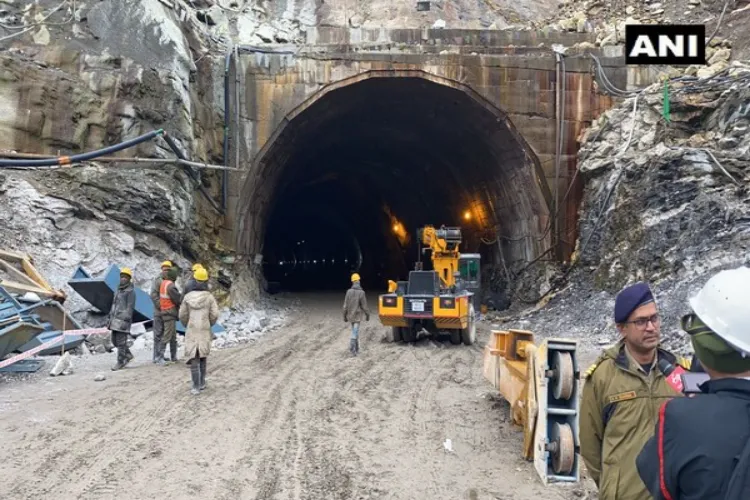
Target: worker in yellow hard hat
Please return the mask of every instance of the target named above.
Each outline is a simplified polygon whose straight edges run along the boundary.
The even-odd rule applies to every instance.
[[[127,365],[134,357],[130,351],[127,342],[130,331],[135,303],[135,289],[132,281],[133,273],[130,268],[125,267],[120,270],[120,282],[118,288],[115,293],[113,300],[108,323],[108,328],[111,332],[112,338],[112,342],[117,349],[117,362],[112,368],[113,371],[119,370]]]
[[[359,352],[359,345],[358,338],[359,326],[363,317],[369,322],[369,311],[367,304],[365,291],[362,289],[360,275],[354,272],[351,276],[352,286],[346,292],[343,308],[343,312],[344,322],[351,323],[350,351],[353,356],[357,356]]]
[[[162,281],[166,279],[169,270],[173,268],[173,264],[170,260],[166,260],[161,263],[161,274],[153,281],[150,293],[150,297],[152,301],[154,310],[152,332],[153,330],[153,357],[152,362],[157,363],[159,358],[158,354],[163,334],[163,322],[160,307],[160,289]]]
[[[186,327],[184,354],[190,365],[193,385],[191,393],[196,395],[207,386],[205,382],[207,358],[211,349],[212,335],[211,326],[217,322],[219,313],[217,302],[208,290],[208,273],[205,268],[199,267],[194,271],[193,276],[196,282],[194,289],[185,295],[179,309],[179,318]]]
[[[195,277],[195,273],[200,270],[206,271],[203,265],[199,263],[195,263],[192,267],[192,274],[185,286],[184,293],[186,295],[195,289],[197,282]]]

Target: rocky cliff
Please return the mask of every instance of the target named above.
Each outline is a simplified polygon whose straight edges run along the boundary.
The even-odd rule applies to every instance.
[[[615,294],[624,286],[640,279],[652,283],[663,317],[662,328],[666,345],[683,352],[690,352],[689,344],[679,330],[679,318],[690,310],[687,301],[717,270],[750,264],[750,194],[747,189],[750,171],[746,158],[750,147],[750,137],[746,133],[750,124],[750,67],[736,62],[723,73],[707,79],[687,78],[669,87],[669,122],[663,115],[663,88],[659,84],[649,87],[637,96],[627,99],[622,105],[603,114],[582,138],[579,169],[586,186],[580,214],[580,233],[575,264],[566,270],[546,307],[505,325],[531,329],[543,335],[570,336],[607,344],[617,338],[612,315]]]

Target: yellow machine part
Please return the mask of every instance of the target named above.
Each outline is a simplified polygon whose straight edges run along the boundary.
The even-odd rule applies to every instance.
[[[404,327],[408,326],[408,320],[403,316],[404,312],[404,302],[403,297],[395,296],[381,295],[378,300],[378,312],[380,321],[384,326],[399,327]]]
[[[469,321],[468,313],[469,313],[469,297],[439,296],[433,299],[433,314],[436,327],[443,329],[464,329],[468,327]]]
[[[528,460],[538,460],[542,449],[539,441],[545,439],[537,434],[538,424],[543,428],[547,425],[548,415],[540,411],[547,408],[548,400],[546,393],[548,387],[556,399],[567,400],[578,397],[575,391],[576,378],[571,353],[562,351],[548,352],[548,342],[555,340],[559,343],[572,341],[557,339],[545,341],[539,346],[534,344],[533,332],[521,330],[503,331],[493,331],[484,353],[484,376],[509,404],[513,423],[523,428],[524,435],[523,456]],[[550,453],[555,473],[569,474],[574,471],[575,445],[575,430],[569,423],[553,422],[547,449]],[[551,370],[544,372],[542,360],[549,359]],[[538,470],[543,479],[546,485],[546,475]]]

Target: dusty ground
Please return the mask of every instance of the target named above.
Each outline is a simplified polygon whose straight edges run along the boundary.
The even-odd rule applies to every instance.
[[[374,317],[361,331],[361,356],[353,359],[347,353],[349,330],[340,318],[340,301],[340,296],[302,298],[304,312],[287,326],[249,345],[215,352],[210,356],[206,391],[197,397],[190,396],[188,366],[181,364],[159,369],[140,356],[134,365],[119,373],[109,372],[105,382],[94,382],[92,373],[84,371],[65,377],[6,382],[0,386],[0,461],[3,465],[0,498],[26,499],[175,498],[250,499],[540,499],[551,500],[586,497],[580,485],[543,487],[530,464],[519,457],[522,435],[506,421],[507,409],[490,395],[490,388],[482,377],[481,346],[455,346],[424,340],[414,346],[385,344],[383,328]],[[446,452],[443,442],[451,438],[453,451]]]

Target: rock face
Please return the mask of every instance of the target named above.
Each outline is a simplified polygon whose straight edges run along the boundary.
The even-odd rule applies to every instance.
[[[687,300],[718,270],[750,264],[750,194],[746,188],[750,175],[746,158],[750,145],[747,129],[750,124],[750,68],[735,64],[722,81],[693,81],[673,86],[670,96],[671,123],[663,121],[661,86],[650,87],[639,100],[639,105],[633,114],[633,98],[604,114],[585,134],[579,167],[587,182],[581,212],[577,267],[570,275],[570,287],[553,298],[548,307],[516,325],[541,333],[609,341],[617,339],[612,316],[615,295],[625,285],[641,279],[651,283],[663,316],[662,329],[666,345],[684,352],[689,351],[689,343],[679,331],[679,318],[690,310]],[[632,133],[630,147],[617,157]]]
[[[3,235],[1,247],[31,254],[36,266],[53,287],[65,290],[69,297],[66,305],[76,317],[94,326],[99,326],[96,318],[84,314],[92,307],[66,285],[78,265],[83,265],[90,273],[97,275],[105,270],[112,264],[131,267],[134,272],[134,281],[137,286],[150,289],[151,280],[158,275],[160,262],[168,257],[184,268],[189,268],[190,262],[176,254],[165,241],[152,234],[137,231],[113,218],[106,217],[101,211],[94,214],[83,212],[80,207],[63,199],[41,193],[24,175],[15,173],[0,173],[0,206],[13,208],[0,211],[0,227]]]

